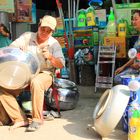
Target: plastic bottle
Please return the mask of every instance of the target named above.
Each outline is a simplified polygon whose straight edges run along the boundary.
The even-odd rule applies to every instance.
[[[68,79],[69,77],[69,71],[67,67],[65,67],[61,69],[61,78]]]
[[[113,8],[111,6],[110,13],[110,14],[108,18],[107,31],[106,29],[107,36],[114,37],[116,36],[116,28],[115,17],[113,12]]]
[[[129,127],[128,140],[140,140],[140,110],[137,110],[133,108],[132,113],[132,115],[129,119]]]
[[[80,11],[79,9],[77,13],[78,15],[77,23],[78,27],[82,27],[86,26],[86,13],[84,9],[81,9]]]
[[[91,7],[87,8],[86,12],[87,26],[95,26],[96,25],[95,20],[95,15],[94,8],[90,6]]]
[[[118,36],[121,37],[126,37],[126,23],[122,21],[120,21],[118,25]]]

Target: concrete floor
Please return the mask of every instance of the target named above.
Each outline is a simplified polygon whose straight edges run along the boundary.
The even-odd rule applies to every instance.
[[[96,93],[94,93],[94,87],[90,86],[87,87],[79,86],[80,98],[78,104],[76,108],[72,110],[60,112],[62,113],[62,117],[58,119],[54,119],[53,121],[45,121],[44,125],[37,131],[35,132],[25,132],[26,127],[25,129],[24,127],[11,131],[7,130],[10,128],[8,126],[0,127],[0,140],[27,140],[25,139],[32,140],[63,140],[61,139],[68,140],[127,140],[127,134],[123,132],[119,126],[106,138],[102,138],[95,132],[91,129],[89,129],[88,125],[92,125],[93,121],[92,120],[92,114],[97,103],[103,91],[99,91]]]

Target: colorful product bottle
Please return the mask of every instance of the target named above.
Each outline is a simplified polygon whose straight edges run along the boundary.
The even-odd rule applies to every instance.
[[[133,109],[132,111],[132,115],[129,119],[129,127],[128,140],[140,140],[140,110]]]
[[[91,7],[87,8],[86,12],[87,26],[95,26],[96,25],[95,20],[95,13],[93,7],[89,6]]]
[[[106,29],[107,36],[114,37],[116,36],[116,27],[115,18],[112,7],[110,10],[110,14],[108,18],[107,31]]]
[[[84,9],[82,9],[78,11],[77,14],[78,14],[77,25],[79,27],[85,27],[86,25],[86,13]]]
[[[122,22],[121,21],[118,25],[118,36],[121,37],[126,37],[126,23]]]

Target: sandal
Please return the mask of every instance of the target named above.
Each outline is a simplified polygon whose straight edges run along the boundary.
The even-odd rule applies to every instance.
[[[48,113],[45,117],[44,115],[44,120],[47,121],[55,120],[54,119],[54,118],[52,114]]]
[[[28,127],[26,130],[26,132],[33,132],[39,129],[42,124],[43,123],[33,121]]]
[[[55,118],[61,118],[61,116],[60,112],[56,112],[52,110],[51,109],[50,114]]]

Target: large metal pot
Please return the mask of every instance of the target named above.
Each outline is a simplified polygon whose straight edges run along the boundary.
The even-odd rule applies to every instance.
[[[78,89],[75,83],[69,80],[58,78],[59,79],[55,79],[54,81],[54,85],[57,89],[59,100],[58,98],[59,102],[60,110],[67,110],[74,109],[76,106],[78,102],[79,98],[79,94]],[[46,97],[46,102],[47,106],[48,106],[54,109],[57,109],[55,101],[53,95],[52,97],[52,93],[53,89],[51,87],[48,91],[47,90],[45,95]]]
[[[72,90],[75,89],[76,91],[77,87],[76,84],[73,82],[69,80],[60,78],[56,78],[55,77],[54,82],[55,87],[59,88],[72,89]]]
[[[13,48],[8,47],[0,49],[0,86],[1,86],[8,89],[21,89],[27,86],[31,78],[39,72],[40,68],[39,62],[37,58],[32,54],[29,52],[24,52],[18,48]]]

